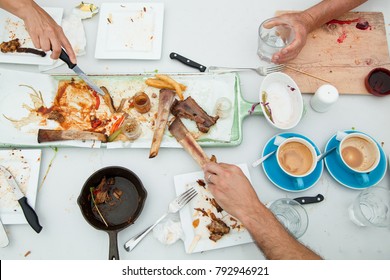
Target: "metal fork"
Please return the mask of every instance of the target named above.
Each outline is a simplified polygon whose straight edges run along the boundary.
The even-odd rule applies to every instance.
[[[124,248],[128,251],[132,251],[141,240],[160,222],[169,214],[178,212],[183,207],[198,194],[196,190],[192,187],[180,195],[176,198],[169,204],[168,211],[152,225],[147,228],[143,231],[136,235],[130,239],[124,244]]]
[[[209,72],[217,72],[215,73],[222,72],[226,72],[243,71],[250,70],[254,71],[260,75],[265,76],[269,74],[274,72],[281,71],[285,66],[282,64],[278,65],[266,66],[261,66],[256,68],[244,67],[240,67],[236,68],[232,67],[224,67],[210,66],[208,69]]]

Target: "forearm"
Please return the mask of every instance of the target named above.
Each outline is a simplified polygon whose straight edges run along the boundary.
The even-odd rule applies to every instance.
[[[31,12],[31,8],[37,4],[34,1],[30,0],[0,0],[0,8],[5,10],[23,19],[30,10]]]
[[[333,19],[337,18],[367,1],[368,0],[324,0],[316,5],[309,8],[303,12],[303,16],[308,23],[307,27],[309,32],[319,27],[329,21]]]
[[[321,259],[321,257],[303,245],[287,232],[271,212],[260,201],[253,210],[246,216],[240,219],[251,234],[253,238],[267,259]]]

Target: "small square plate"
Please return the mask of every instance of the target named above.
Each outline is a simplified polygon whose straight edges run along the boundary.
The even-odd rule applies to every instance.
[[[253,240],[246,228],[242,226],[240,222],[224,211],[218,213],[215,208],[210,202],[213,197],[207,188],[200,186],[196,181],[204,178],[204,172],[194,172],[175,176],[174,179],[176,194],[179,195],[189,188],[193,187],[198,191],[198,195],[193,199],[184,207],[180,210],[180,218],[184,234],[184,240],[185,250],[188,254],[243,244],[253,242]],[[230,232],[226,234],[219,240],[215,242],[209,239],[210,233],[206,226],[211,222],[211,218],[208,216],[203,216],[201,212],[194,209],[199,208],[208,213],[213,212],[217,218],[219,218],[224,221],[230,228]],[[249,171],[246,164],[240,164],[239,166],[250,181]]]
[[[102,3],[101,8],[97,36],[95,56],[98,59],[160,59],[161,55],[164,11],[164,3]]]
[[[29,35],[25,27],[23,20],[9,13],[4,10],[0,9],[0,42],[6,42],[18,38],[21,43],[21,47],[31,48],[35,48]],[[25,53],[4,53],[0,52],[0,63],[30,64],[41,65],[51,65],[55,62],[50,57],[49,52],[45,57],[41,57],[37,55],[33,54]],[[63,12],[63,8],[43,8],[57,23],[57,24],[61,25]]]
[[[34,209],[36,201],[41,158],[41,149],[13,149],[11,150],[0,150],[0,165],[4,166],[14,177],[19,186],[26,197],[29,205]],[[26,224],[27,222],[21,208],[3,174],[0,174],[0,216],[3,224]]]

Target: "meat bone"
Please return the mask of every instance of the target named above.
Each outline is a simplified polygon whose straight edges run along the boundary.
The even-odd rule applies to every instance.
[[[210,158],[208,157],[200,146],[196,141],[192,134],[189,132],[180,119],[176,117],[173,121],[169,126],[169,130],[170,132],[182,146],[192,157],[196,161],[200,167],[209,162],[210,162]]]
[[[73,140],[93,140],[100,141],[103,143],[107,142],[107,137],[105,134],[101,133],[85,131],[71,130],[57,130],[43,129],[39,129],[38,134],[38,143],[50,142],[54,141]]]

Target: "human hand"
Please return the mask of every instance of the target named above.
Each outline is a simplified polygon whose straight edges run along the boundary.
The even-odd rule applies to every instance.
[[[76,56],[71,45],[69,41],[65,35],[61,27],[56,23],[52,17],[37,4],[33,3],[32,8],[26,13],[21,17],[24,21],[27,30],[30,36],[35,47],[44,51],[52,50],[51,59],[58,59],[60,55],[62,47],[64,48],[73,63],[76,64],[77,63]]]
[[[260,203],[256,193],[251,184],[240,168],[235,165],[211,162],[203,165],[203,170],[205,175],[205,179],[208,184],[208,188],[220,206],[227,212],[240,220],[244,217],[250,215],[250,212],[256,209],[256,205]]]
[[[308,33],[312,30],[312,21],[309,15],[303,12],[299,12],[297,13],[289,13],[281,15],[275,18],[276,20],[278,19],[289,22],[293,27],[295,34],[295,39],[287,46],[278,52],[274,54],[272,58],[272,62],[279,64],[285,63],[297,57],[300,52],[306,43]]]

